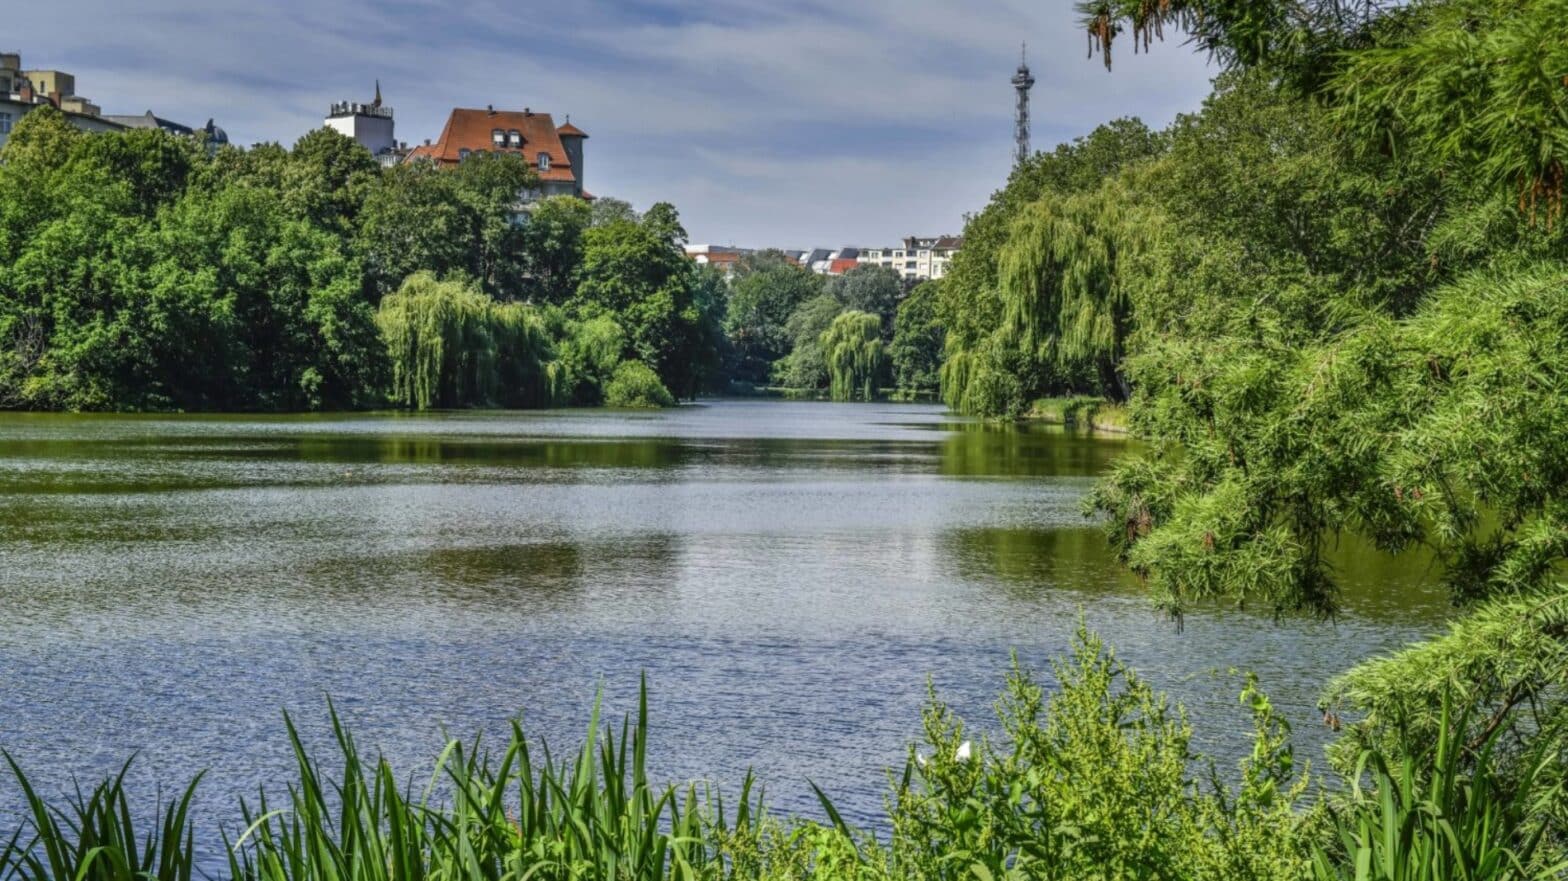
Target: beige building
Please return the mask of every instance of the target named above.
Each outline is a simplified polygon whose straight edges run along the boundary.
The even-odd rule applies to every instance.
[[[15,125],[29,112],[39,106],[52,105],[60,109],[74,126],[85,131],[100,132],[124,130],[125,126],[102,115],[101,109],[87,98],[75,94],[75,76],[56,70],[24,69],[20,53],[0,52],[0,146],[4,145]]]
[[[952,236],[922,237],[913,236],[905,238],[901,246],[889,248],[861,248],[858,260],[861,264],[877,265],[893,269],[906,279],[919,280],[939,279],[946,275],[952,258],[962,246],[962,237]]]

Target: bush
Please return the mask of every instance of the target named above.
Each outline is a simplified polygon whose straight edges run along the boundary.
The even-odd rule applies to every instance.
[[[605,402],[607,406],[625,408],[647,408],[670,407],[676,404],[674,398],[661,382],[653,370],[640,361],[626,361],[617,366],[611,379],[605,388]]]

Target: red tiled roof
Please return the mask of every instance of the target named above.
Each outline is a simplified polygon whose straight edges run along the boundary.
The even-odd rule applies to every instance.
[[[854,268],[858,265],[858,260],[854,258],[840,258],[832,261],[828,270],[830,274],[843,274]]]
[[[516,153],[522,155],[530,165],[537,165],[538,153],[549,154],[549,168],[538,173],[542,181],[576,182],[576,175],[550,114],[518,111],[458,108],[452,111],[439,139],[434,143],[418,147],[411,151],[409,159],[428,158],[441,164],[455,164],[461,160],[460,151]],[[511,148],[509,137],[504,147],[496,147],[492,133],[498,129],[505,133],[518,130],[522,137],[521,149]]]
[[[588,134],[584,132],[568,121],[568,122],[557,129],[558,136],[576,136],[584,138],[589,138]]]

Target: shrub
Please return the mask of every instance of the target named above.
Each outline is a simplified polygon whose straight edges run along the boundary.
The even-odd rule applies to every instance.
[[[605,389],[605,402],[607,406],[626,408],[647,408],[670,407],[676,404],[674,398],[660,381],[656,373],[641,361],[626,361],[617,366],[611,379]]]

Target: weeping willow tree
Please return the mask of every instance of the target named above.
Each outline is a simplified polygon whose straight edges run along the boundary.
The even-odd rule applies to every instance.
[[[959,411],[987,415],[1019,415],[1035,397],[1048,394],[1100,394],[1122,401],[1131,391],[1120,366],[1134,325],[1134,292],[1142,278],[1137,260],[1152,247],[1164,229],[1158,211],[1141,205],[1133,192],[1134,184],[1115,178],[1093,191],[1046,195],[1022,209],[997,257],[997,292],[1001,307],[1001,323],[980,344],[950,336],[942,368],[943,401]]]
[[[839,314],[819,339],[830,380],[830,394],[834,401],[869,400],[874,398],[879,384],[888,373],[888,355],[881,335],[882,323],[878,316],[861,311],[850,311]]]
[[[1019,343],[1067,376],[1080,371],[1098,378],[1102,393],[1124,400],[1130,391],[1120,366],[1133,321],[1132,275],[1127,264],[1148,248],[1159,229],[1158,214],[1144,208],[1122,182],[1113,181],[1096,191],[1037,201],[1022,213],[999,257],[999,279],[1005,326]]]
[[[546,327],[540,315],[528,305],[501,303],[459,281],[442,281],[426,271],[410,276],[399,290],[383,299],[376,320],[388,348],[392,369],[390,399],[398,406],[421,409],[495,405],[517,407],[547,406],[557,399],[556,368]]]

